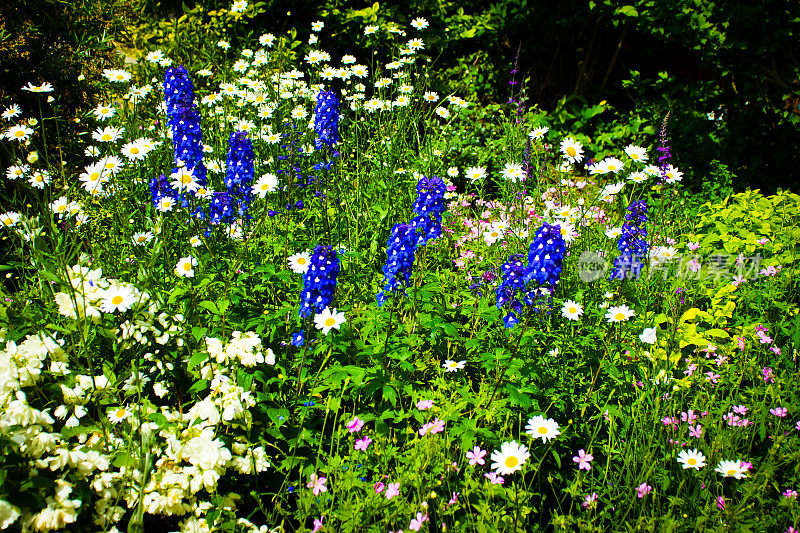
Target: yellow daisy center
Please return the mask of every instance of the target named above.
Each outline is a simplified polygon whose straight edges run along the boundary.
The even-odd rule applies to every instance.
[[[13,225],[13,219],[9,218],[11,217],[5,217],[7,218],[3,219],[3,223],[7,226]]]
[[[191,183],[192,181],[192,177],[188,175],[183,175],[181,178],[181,183],[185,185]]]
[[[138,147],[135,146],[130,148],[130,152],[135,155],[136,154],[140,153],[140,151]]]
[[[127,412],[126,411],[124,408],[120,408],[116,413],[116,415],[118,418],[122,418],[126,416]]]
[[[102,135],[102,140],[105,141],[110,141],[112,138],[113,137],[109,134],[107,133]]]
[[[540,426],[537,430],[540,435],[544,435],[548,433],[548,429],[544,426]]]
[[[325,320],[324,325],[327,327],[332,327],[336,322],[334,318],[330,317]]]
[[[25,134],[25,132],[21,130],[18,130],[14,132],[14,135],[17,137],[23,137]]]
[[[625,314],[621,312],[619,312],[615,314],[614,317],[617,321],[621,321],[625,319]]]
[[[734,469],[729,469],[726,474],[730,477],[734,477],[736,475],[737,471]]]
[[[123,296],[117,295],[113,297],[111,301],[113,305],[117,306],[121,304],[124,300]]]
[[[144,236],[140,236],[135,240],[140,243],[145,241],[145,237]]]
[[[301,257],[297,259],[297,263],[300,265],[304,265],[307,263],[307,259],[305,257]]]
[[[517,457],[512,455],[512,456],[507,457],[504,462],[505,466],[510,469],[516,467],[519,463],[519,461]]]
[[[568,312],[573,314],[577,312],[577,308],[575,307],[569,307],[568,310]]]
[[[185,262],[183,265],[183,269],[188,272],[189,271],[192,269],[192,266],[190,262]]]
[[[697,460],[693,457],[687,460],[687,463],[691,466],[693,466],[697,464]]]
[[[566,150],[567,155],[574,158],[577,153],[576,149],[572,146],[568,146]]]

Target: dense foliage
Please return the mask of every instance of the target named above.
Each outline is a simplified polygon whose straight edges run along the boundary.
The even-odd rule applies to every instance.
[[[679,103],[662,115],[597,122],[613,111],[607,102],[549,112],[521,105],[526,94],[513,84],[510,103],[485,103],[485,93],[441,69],[440,51],[463,59],[442,34],[465,46],[490,30],[497,9],[520,17],[533,9],[524,3],[483,6],[487,26],[462,27],[476,14],[451,14],[452,3],[421,4],[422,14],[376,5],[359,10],[328,2],[325,18],[283,27],[275,3],[236,1],[208,7],[186,7],[178,17],[129,28],[129,60],[85,77],[100,90],[97,105],[64,113],[59,83],[30,79],[2,103],[5,188],[0,200],[4,282],[0,318],[0,529],[96,531],[490,531],[651,529],[792,531],[799,524],[797,450],[800,440],[798,271],[800,196],[783,190],[769,197],[751,189],[734,195],[710,187],[702,197],[685,188]],[[618,10],[602,4],[590,8],[614,21],[658,16],[644,4]],[[77,141],[60,137],[73,112],[79,116]],[[66,142],[79,142],[81,153],[64,152]]]

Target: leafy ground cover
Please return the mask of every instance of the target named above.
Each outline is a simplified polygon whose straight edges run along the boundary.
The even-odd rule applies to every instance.
[[[670,164],[668,119],[652,117],[661,137],[604,139],[602,152],[588,153],[591,141],[560,130],[541,113],[520,114],[513,105],[486,110],[456,95],[432,91],[423,18],[362,28],[368,46],[335,59],[326,52],[325,21],[314,22],[304,35],[263,33],[241,50],[220,39],[213,55],[177,58],[159,49],[140,50],[137,63],[103,71],[105,101],[81,115],[86,156],[65,161],[49,141],[59,136],[58,87],[37,79],[21,89],[37,97],[35,107],[5,102],[3,147],[11,157],[2,198],[4,295],[0,360],[0,527],[30,530],[153,531],[367,531],[690,530],[741,528],[789,532],[797,522],[799,407],[796,386],[800,322],[797,303],[798,195],[783,192],[766,198],[754,190],[706,204],[681,190],[682,171]],[[220,26],[233,27],[255,7],[241,0],[214,14]]]

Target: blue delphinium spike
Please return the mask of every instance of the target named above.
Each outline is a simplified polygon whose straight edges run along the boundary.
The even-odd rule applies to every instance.
[[[529,249],[528,260],[529,273],[526,281],[533,281],[540,287],[545,287],[554,290],[559,281],[566,247],[561,232],[560,226],[544,223],[537,231]]]
[[[204,165],[203,160],[202,132],[200,124],[200,117],[194,102],[194,87],[186,69],[182,66],[167,69],[165,76],[164,89],[168,122],[172,132],[176,165],[178,161],[182,162],[186,169],[190,171],[197,182],[201,187],[205,187],[207,180],[207,170]]]
[[[225,184],[231,197],[236,198],[238,215],[244,217],[250,204],[252,196],[252,188],[254,173],[254,155],[252,142],[244,131],[238,131],[231,134],[229,141],[229,150],[227,155]]]
[[[517,314],[522,310],[522,305],[517,299],[517,292],[526,292],[526,283],[525,279],[528,272],[528,267],[523,263],[524,256],[520,254],[510,256],[507,262],[502,265],[502,281],[496,292],[496,304],[499,309],[509,308],[510,310],[503,320],[506,328],[513,328],[518,322]]]
[[[407,288],[412,271],[418,239],[413,227],[406,224],[396,224],[393,228],[387,243],[387,259],[383,269],[385,285],[384,290],[375,296],[380,306],[384,303],[386,292],[403,291],[406,286]]]
[[[321,149],[324,144],[331,148],[339,142],[339,99],[335,92],[329,91],[320,91],[317,97],[317,101],[314,113],[315,117],[314,125],[314,129],[318,136],[315,142],[316,149]]]
[[[643,266],[642,259],[648,254],[648,246],[645,240],[647,233],[646,229],[647,215],[647,206],[644,200],[630,203],[625,219],[627,223],[622,225],[622,233],[618,240],[618,247],[620,254],[615,260],[610,276],[611,280],[623,280],[627,278],[638,278]]]
[[[338,257],[332,246],[318,245],[311,255],[308,269],[303,276],[303,289],[299,313],[300,318],[307,318],[313,313],[320,313],[332,302],[336,288],[336,282],[340,265]]]
[[[446,184],[441,178],[434,176],[430,178],[424,177],[420,179],[417,185],[417,196],[413,208],[416,215],[410,223],[417,233],[419,246],[424,246],[431,240],[438,238],[442,232],[442,216],[446,207],[444,197],[446,190]]]

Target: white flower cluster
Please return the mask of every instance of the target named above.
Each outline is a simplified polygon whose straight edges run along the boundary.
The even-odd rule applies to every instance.
[[[133,285],[117,280],[111,280],[103,278],[101,269],[92,270],[87,267],[75,265],[68,272],[69,282],[73,290],[69,293],[61,292],[55,293],[55,301],[59,306],[59,314],[75,319],[89,317],[95,322],[99,322],[102,312],[107,313],[124,312],[138,304],[149,300],[149,294],[140,291]]]
[[[212,337],[205,338],[208,353],[217,363],[222,364],[235,361],[246,367],[252,367],[256,365],[265,363],[271,365],[275,365],[275,357],[273,351],[268,348],[265,356],[261,342],[257,334],[253,332],[249,332],[243,333],[239,331],[234,331],[230,342],[224,346],[220,340]]]
[[[109,409],[107,431],[64,431],[84,424],[96,398],[109,398],[141,391],[150,378],[138,373],[117,384],[105,377],[71,373],[66,355],[75,351],[45,331],[18,342],[8,341],[0,352],[0,436],[13,442],[20,457],[27,459],[30,472],[56,479],[54,488],[40,489],[46,506],[39,510],[20,509],[10,502],[0,498],[0,530],[18,522],[29,530],[54,531],[75,522],[82,506],[92,508],[92,520],[97,527],[108,530],[142,504],[147,514],[187,516],[181,525],[185,531],[212,531],[216,524],[204,516],[212,509],[208,494],[217,493],[220,480],[228,474],[255,475],[271,467],[265,448],[252,444],[239,428],[251,425],[255,396],[224,373],[232,366],[251,366],[276,363],[272,349],[264,350],[260,337],[252,332],[235,332],[228,343],[207,337],[205,345],[211,358],[200,373],[211,382],[207,396],[185,410],[156,406],[146,400]],[[48,380],[61,388],[64,403],[56,406],[52,415],[29,404]],[[104,289],[100,272],[76,268],[72,286],[85,297],[93,285]],[[92,500],[74,498],[78,482],[94,492]],[[222,506],[234,513],[240,496],[229,494]],[[238,523],[249,532],[270,531],[241,518]],[[0,329],[0,344],[6,333]]]
[[[39,410],[29,405],[27,395],[21,388],[39,385],[46,360],[50,361],[49,373],[62,378],[70,373],[62,342],[44,333],[28,336],[19,344],[9,340],[0,354],[0,412],[4,413],[0,421],[0,434],[18,446],[18,452],[29,459],[31,467],[53,471],[68,469],[76,476],[86,478],[96,470],[103,471],[109,468],[109,457],[102,452],[101,439],[96,435],[89,439],[81,433],[78,444],[73,445],[59,433],[51,431],[56,420],[45,410]],[[73,486],[62,478],[56,480],[55,492],[45,498],[47,506],[36,514],[21,514],[19,510],[7,502],[0,500],[0,529],[6,528],[22,515],[25,526],[42,532],[60,529],[75,521],[81,503],[80,499],[69,499]],[[56,408],[56,415],[63,419],[67,412],[66,405]],[[76,381],[89,385],[91,378],[87,376],[77,376]],[[81,390],[73,399],[85,398]],[[82,417],[87,411],[82,408]]]

